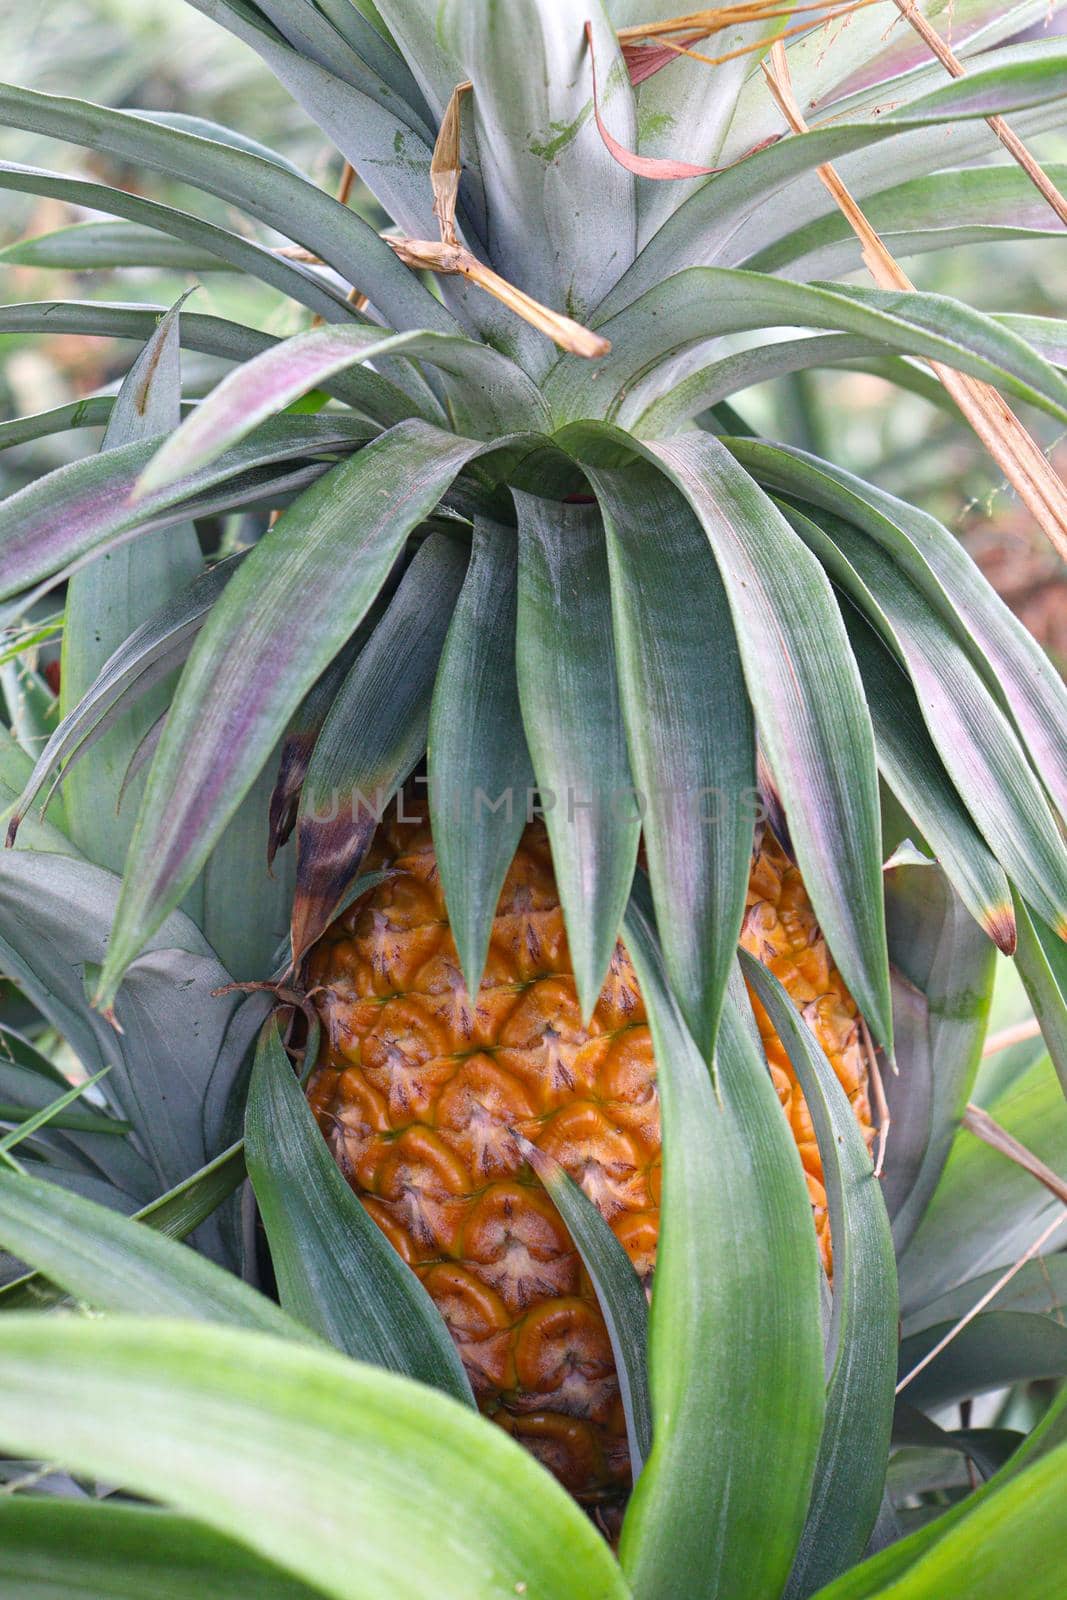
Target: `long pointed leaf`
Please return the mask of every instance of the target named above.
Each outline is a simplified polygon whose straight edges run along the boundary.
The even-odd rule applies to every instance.
[[[457,330],[453,318],[400,262],[369,224],[307,181],[259,156],[129,113],[9,85],[0,85],[0,117],[6,125],[94,148],[189,183],[239,207],[330,263],[353,285],[370,287],[380,311],[397,326],[412,325],[448,332]]]
[[[913,1183],[893,1215],[893,1229],[898,1255],[902,1254],[926,1213],[941,1175],[974,1081],[988,1017],[996,952],[937,865],[890,865],[885,875],[887,924],[891,959],[904,980],[925,1000],[925,1016],[916,1017],[913,996],[909,1020],[917,1030],[915,1055],[901,1057],[899,1079],[891,1080],[887,1091],[892,1101],[899,1094],[911,1096],[910,1073],[932,1071],[928,1135]],[[892,1167],[892,1147],[886,1157]],[[923,1098],[918,1086],[914,1098]]]
[[[799,540],[790,539],[788,525],[748,475],[731,469],[728,452],[712,436],[692,434],[654,447],[654,455],[691,504],[712,546],[732,614],[746,682],[768,760],[783,802],[801,870],[835,960],[879,1041],[892,1049],[892,1023],[881,889],[880,823],[873,735],[857,668],[829,584],[814,559],[804,560]]]
[[[900,1262],[901,1308],[909,1316],[931,1299],[958,1287],[980,1273],[1012,1264],[1032,1244],[1061,1206],[1028,1172],[963,1130],[956,1132],[940,1181]],[[989,1105],[989,1112],[998,1123],[1054,1170],[1063,1164],[1063,1152],[1067,1145],[1067,1106],[1049,1060],[1044,1055]],[[1045,1248],[1056,1249],[1055,1234]]]
[[[801,1020],[782,985],[769,969],[742,950],[739,954],[742,969],[783,1043],[798,1077],[815,1127],[826,1185],[834,1254],[833,1296],[826,1415],[808,1518],[786,1594],[800,1598],[838,1575],[861,1557],[881,1506],[892,1421],[896,1372],[897,1304],[895,1261],[890,1225],[866,1147],[850,1103],[811,1029]]]
[[[958,248],[962,244],[1057,234],[1063,230],[1047,202],[1022,169],[1011,165],[935,172],[889,188],[864,200],[863,212],[898,259],[931,250]],[[752,270],[776,272],[787,266],[791,277],[830,279],[861,265],[859,242],[844,216],[839,212],[795,230],[744,263]],[[1067,167],[1049,165],[1044,169],[1050,182],[1061,188],[1067,180]]]
[[[952,160],[965,159],[960,148],[968,138],[967,121],[1044,103],[1050,105],[1050,122],[1059,116],[1055,103],[1063,97],[1063,45],[1055,40],[1049,58],[1008,61],[933,90],[870,119],[827,126],[777,142],[743,160],[736,159],[768,135],[781,133],[781,120],[760,78],[754,75],[751,83],[771,121],[770,126],[748,126],[740,150],[724,146],[723,157],[736,163],[701,187],[672,215],[598,308],[598,325],[665,278],[671,271],[724,259],[733,245],[741,257],[752,254],[751,215],[762,207],[772,208],[783,232],[799,224],[795,211],[782,204],[782,191],[802,174],[900,135],[901,143],[887,152],[872,152],[879,176],[878,187],[883,187],[887,156],[899,172],[900,152],[908,146],[910,130],[920,130],[910,137],[945,143],[937,125],[963,125],[953,140]],[[827,61],[836,56],[841,40],[828,52],[817,31],[811,41]],[[983,152],[989,147],[988,129],[978,128],[972,138]],[[930,171],[929,151],[924,149],[923,171]],[[813,177],[818,194],[827,199]]]
[[[1015,920],[1007,877],[978,830],[945,772],[925,725],[920,706],[902,670],[870,624],[855,607],[846,603],[843,611],[850,642],[859,667],[875,733],[878,762],[888,784],[929,843],[951,883],[977,921],[1000,948],[1010,953],[1015,943]]]
[[[240,1327],[315,1342],[314,1336],[267,1298],[200,1255],[156,1231],[85,1199],[34,1179],[0,1171],[0,1243],[82,1302],[101,1310],[232,1323]]]
[[[238,1143],[158,1198],[130,1213],[131,1220],[145,1224],[172,1240],[184,1239],[208,1219],[246,1178],[243,1147]],[[63,1300],[65,1293],[40,1272],[30,1272],[4,1285],[0,1292],[0,1311],[27,1309],[42,1310]],[[53,1176],[49,1182],[60,1181]]]
[[[132,443],[64,466],[0,502],[0,597],[6,598],[90,555],[104,544],[180,521],[211,500],[227,500],[219,485],[233,484],[236,504],[256,500],[272,476],[262,468],[297,457],[334,454],[362,443],[370,430],[358,423],[307,416],[266,424],[253,439],[237,447],[214,466],[158,496],[132,505],[129,497],[142,467],[150,460],[158,440]]]
[[[470,340],[433,333],[394,333],[374,328],[339,328],[323,327],[293,337],[238,368],[205,400],[164,446],[143,475],[139,492],[152,493],[203,467],[261,423],[336,374],[357,365],[393,355],[419,356],[465,379],[472,389],[460,423],[480,435],[540,426],[546,415],[537,391],[520,369],[502,355]]]
[[[211,615],[188,662],[153,764],[130,850],[122,897],[100,984],[100,1004],[109,1005],[127,966],[170,908],[180,900],[282,734],[292,710],[356,626],[376,595],[410,530],[427,516],[458,471],[479,446],[412,421],[398,426],[314,485],[275,525],[248,556]]]
[[[187,523],[138,540],[99,558],[72,577],[67,589],[62,650],[61,709],[66,716],[76,706],[129,635],[195,579],[203,563],[195,527]],[[64,802],[72,839],[89,858],[115,871],[122,871],[131,823],[117,812],[116,801],[132,752],[167,703],[162,680],[116,726],[98,730],[100,735],[64,782]],[[181,389],[178,305],[166,315],[123,381],[102,442],[102,451],[149,439],[179,426]]]
[[[149,1593],[157,1600],[200,1600],[209,1593],[213,1600],[313,1600],[316,1592],[192,1519],[159,1510],[93,1500],[60,1500],[52,1497],[6,1494],[0,1501],[0,1583],[7,1600],[70,1600],[92,1596],[116,1600],[140,1600]]]
[[[598,328],[613,346],[602,362],[558,366],[546,385],[546,396],[560,420],[609,414],[626,425],[674,382],[675,373],[665,358],[729,334],[769,326],[819,328],[880,339],[889,350],[932,359],[995,384],[1039,406],[1058,419],[1067,421],[1067,377],[1009,329],[950,297],[911,292],[905,294],[832,285],[802,284],[736,269],[696,266],[674,274]]]
[[[1067,946],[1016,897],[1015,906],[1019,929],[1019,941],[1016,953],[1016,964],[1035,1015],[1040,1024],[1045,1044],[1067,1095]]]
[[[797,450],[736,439],[729,446],[763,484],[798,496],[841,516],[879,542],[907,572],[954,629],[974,665],[983,673],[990,689],[1011,712],[1060,811],[1067,815],[1067,689],[1041,647],[1001,600],[952,534],[931,516],[837,468]]]
[[[187,655],[207,613],[229,579],[240,556],[223,559],[131,632],[102,666],[94,681],[62,720],[33,768],[9,827],[9,834],[34,803],[41,789],[64,762],[70,762],[144,692],[176,669]]]
[[[355,876],[387,804],[425,751],[433,686],[443,641],[466,570],[468,552],[463,542],[444,532],[435,532],[420,547],[382,619],[340,687],[314,747],[300,799],[296,827],[298,866],[292,921],[292,957],[297,964],[336,914],[339,901]]]
[[[901,660],[915,688],[926,725],[948,775],[998,859],[1029,900],[1067,939],[1067,853],[1055,818],[1017,736],[958,641],[910,579],[880,545],[834,515],[820,510],[813,518],[787,509],[791,524],[861,608]]]
[[[704,531],[680,493],[658,472],[642,461],[617,472],[588,468],[602,507],[608,539],[615,640],[631,768],[644,805],[643,836],[667,968],[689,1029],[709,1059],[745,907],[755,812],[755,743],[753,722],[727,597]]]
[[[280,1041],[277,1024],[269,1019],[259,1037],[246,1114],[246,1160],[270,1247],[280,1300],[287,1311],[347,1355],[417,1379],[473,1407],[471,1389],[447,1327],[419,1280],[371,1218],[344,1179],[321,1134]]]
[[[469,993],[478,993],[498,900],[522,833],[533,792],[533,772],[521,718],[515,663],[515,637],[517,602],[517,533],[485,518],[475,518],[471,561],[443,648],[432,700],[428,736],[428,770],[432,816],[444,823],[435,830],[435,846],[452,932]]]
[[[595,1205],[554,1156],[518,1134],[515,1141],[549,1194],[578,1249],[585,1269],[590,1275],[611,1341],[626,1420],[631,1470],[636,1481],[651,1447],[652,1433],[651,1402],[648,1390],[647,1357],[648,1306],[644,1290],[626,1252]]]
[[[968,1600],[999,1600],[1009,1592],[1020,1600],[1057,1600],[1067,1548],[1062,1502],[1067,1475],[1067,1447],[1062,1446],[975,1505],[968,1500],[945,1517],[885,1553],[891,1560],[885,1565],[878,1556],[819,1593],[817,1600],[941,1600],[946,1596],[967,1594]]]
[[[93,181],[0,161],[0,188],[58,199],[68,204],[127,219],[131,225],[85,223],[28,243],[34,246],[27,264],[71,270],[97,270],[132,264],[186,270],[236,269],[262,281],[331,322],[350,321],[353,312],[343,293],[302,265],[240,235],[175,208]],[[26,258],[27,244],[21,245],[22,259]]]
[[[0,306],[0,332],[66,332],[110,338],[129,338],[144,342],[152,333],[165,308],[109,302],[45,301]],[[440,423],[444,417],[443,410],[423,381],[412,372],[409,378],[394,371],[393,377],[409,383],[407,388],[365,368],[356,368],[344,376],[326,382],[328,392],[386,427],[415,414]],[[216,316],[185,313],[180,330],[183,347],[239,364],[277,347],[281,341],[254,328]]]
[[[819,1271],[810,1208],[795,1145],[743,1014],[746,1002],[739,980],[731,986],[721,1024],[718,1052],[719,1095],[670,993],[644,894],[638,889],[627,913],[624,939],[638,975],[652,1030],[663,1119],[664,1175],[660,1241],[650,1319],[649,1368],[653,1413],[653,1447],[626,1514],[619,1557],[636,1594],[649,1597],[706,1594],[778,1595],[786,1580],[803,1525],[823,1419],[823,1361],[819,1306]]]
[[[519,555],[516,668],[523,724],[545,815],[581,1009],[585,1018],[592,1014],[613,953],[634,872],[641,824],[633,793],[620,705],[612,631],[607,558],[602,522],[595,508],[549,501],[518,490],[514,492],[519,524]]]
[[[562,1488],[498,1428],[422,1385],[321,1350],[255,1333],[160,1319],[78,1319],[11,1316],[0,1321],[0,1441],[8,1451],[67,1464],[74,1470],[164,1501],[242,1544],[336,1600],[352,1600],[354,1562],[366,1593],[432,1594],[440,1600],[514,1600],[516,1582],[547,1600],[563,1600],[577,1592],[608,1600],[625,1600],[627,1590],[605,1541]]]

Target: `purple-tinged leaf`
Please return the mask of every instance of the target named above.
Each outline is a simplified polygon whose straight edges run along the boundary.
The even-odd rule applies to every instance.
[[[1015,946],[1016,929],[1007,877],[977,827],[944,768],[928,732],[916,695],[896,659],[864,616],[848,599],[842,600],[842,613],[862,678],[874,729],[879,767],[887,784],[914,822],[976,921],[1005,953],[1011,954]]]
[[[270,423],[209,468],[134,506],[130,496],[141,470],[157,448],[159,440],[139,441],[63,466],[0,502],[0,598],[7,598],[89,556],[108,540],[118,540],[183,520],[220,486],[272,464],[298,458],[334,454],[363,445],[371,430],[366,425],[348,420],[303,415]],[[261,479],[253,477],[247,481],[252,489]]]
[[[122,898],[99,989],[98,1004],[109,1005],[128,966],[169,909],[179,902],[282,735],[296,705],[353,632],[377,594],[410,531],[430,514],[461,467],[480,451],[478,445],[415,421],[400,424],[319,480],[276,523],[250,553],[209,619],[187,664],[153,765],[128,858]]]
[[[812,518],[788,508],[789,519],[802,538],[871,621],[904,666],[914,686],[926,725],[944,768],[997,859],[1022,892],[1063,938],[1067,938],[1067,850],[1045,795],[1008,718],[986,686],[954,629],[948,628],[927,597],[879,543],[835,515],[820,509]]]
[[[906,572],[951,629],[996,698],[1007,708],[1033,755],[1036,768],[1062,815],[1067,816],[1067,689],[1049,659],[988,583],[954,536],[933,517],[827,463],[798,450],[746,440],[730,440],[729,448],[764,485],[798,496],[840,516],[874,539]]]
[[[340,687],[314,748],[301,796],[296,827],[298,862],[292,917],[292,960],[297,964],[336,915],[338,904],[355,875],[388,803],[425,750],[433,685],[441,650],[466,570],[469,549],[458,536],[436,531],[420,546],[387,610]]]
[[[167,442],[143,473],[137,495],[153,493],[194,471],[199,470],[270,417],[332,377],[362,363],[398,356],[421,357],[466,381],[458,424],[478,436],[492,436],[520,428],[542,426],[548,417],[538,391],[518,366],[496,351],[465,338],[420,331],[396,333],[375,328],[327,326],[296,335],[232,371]]]

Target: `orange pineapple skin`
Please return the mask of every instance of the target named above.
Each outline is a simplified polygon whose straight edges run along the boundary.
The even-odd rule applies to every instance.
[[[452,1333],[480,1406],[540,1458],[574,1494],[591,1505],[623,1497],[630,1479],[624,1420],[610,1342],[590,1280],[554,1206],[518,1150],[512,1129],[555,1157],[595,1202],[646,1284],[651,1281],[658,1235],[661,1149],[654,1059],[647,1019],[632,966],[620,943],[588,1028],[582,1024],[544,824],[528,825],[500,896],[484,977],[474,1004],[466,991],[448,922],[428,820],[389,815],[379,830],[363,869],[388,874],[336,922],[310,957],[307,986],[323,1024],[321,1055],[309,1085],[308,1097],[340,1170],[401,1256],[420,1276]],[[742,943],[775,971],[822,1041],[865,1129],[871,1125],[855,1006],[831,962],[795,868],[769,832],[754,857]],[[804,1162],[824,1264],[830,1268],[830,1240],[821,1168],[810,1119],[781,1044],[758,1004],[756,1010],[774,1081]]]

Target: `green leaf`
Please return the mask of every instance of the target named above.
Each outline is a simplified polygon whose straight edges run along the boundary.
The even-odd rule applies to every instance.
[[[719,1092],[673,1001],[649,917],[648,898],[639,882],[626,917],[624,935],[649,1015],[658,1071],[665,1163],[660,1238],[649,1328],[649,1369],[653,1414],[653,1446],[626,1513],[619,1558],[636,1594],[646,1597],[708,1594],[777,1596],[786,1580],[803,1526],[823,1420],[824,1388],[818,1261],[809,1201],[796,1148],[756,1045],[748,1002],[738,978],[732,983],[722,1017],[717,1056]]]
[[[623,1600],[628,1592],[605,1541],[563,1489],[497,1427],[428,1388],[325,1351],[255,1333],[194,1323],[122,1318],[87,1320],[12,1316],[0,1322],[0,1440],[4,1447],[164,1500],[337,1600],[352,1600],[354,1563],[366,1595],[432,1594],[440,1600],[514,1600],[516,1582],[546,1600],[562,1600],[578,1593]]]
[[[751,76],[752,92],[760,100],[761,120],[747,117],[739,148],[729,136],[719,158],[735,164],[698,187],[667,221],[598,307],[597,325],[681,268],[749,255],[764,241],[753,237],[752,217],[770,213],[776,232],[792,230],[804,220],[792,193],[783,204],[783,195],[801,174],[902,134],[897,146],[869,153],[875,176],[858,193],[883,186],[888,160],[900,179],[908,175],[905,157],[912,151],[919,172],[929,171],[943,159],[945,137],[938,125],[953,126],[952,157],[956,162],[988,154],[990,143],[986,128],[968,129],[967,121],[1029,105],[1049,108],[1030,120],[1055,127],[1063,92],[1064,60],[1062,42],[1050,39],[1045,55],[1007,52],[999,63],[946,86],[939,67],[931,75],[935,90],[909,100],[905,78],[896,106],[873,117],[827,126],[779,141],[740,160],[759,140],[782,133],[782,120],[758,74]],[[858,43],[864,37],[853,22],[829,52],[816,29],[807,43],[795,40],[789,52],[791,62],[807,49],[827,63],[838,60],[854,34]],[[830,205],[821,187],[813,181],[803,190],[809,204]],[[845,175],[850,177],[857,163],[844,162]],[[1016,131],[1028,132],[1025,115]],[[798,83],[802,104],[808,98]]]
[[[72,577],[67,588],[62,651],[61,708],[67,716],[130,635],[189,585],[202,569],[202,557],[195,527],[190,522],[138,540],[102,556]],[[121,873],[133,819],[117,812],[117,797],[132,754],[167,702],[166,684],[160,682],[124,717],[100,736],[64,780],[64,802],[72,839],[91,860]],[[102,442],[102,451],[154,438],[179,426],[181,396],[179,303],[164,318],[123,381]]]
[[[315,484],[257,543],[215,607],[189,658],[148,778],[142,809],[131,843],[120,906],[100,981],[99,1004],[110,1005],[126,968],[171,907],[180,901],[283,733],[294,707],[358,624],[387,575],[410,530],[428,515],[463,464],[479,451],[477,445],[411,421],[391,430]]]
[[[1033,1312],[1061,1318],[1067,1297],[1067,1255],[1062,1252],[1027,1261],[990,1301],[991,1310]],[[904,1322],[903,1331],[906,1337],[940,1323],[950,1325],[969,1312],[1003,1277],[1002,1270],[995,1270],[965,1283],[920,1307]]]
[[[392,252],[369,224],[307,181],[257,155],[122,111],[115,111],[75,99],[47,95],[28,89],[0,84],[0,119],[8,126],[86,146],[188,183],[236,206],[327,261],[351,284],[371,286],[378,309],[398,326],[411,325],[447,332],[456,331],[454,319]]]
[[[881,1507],[893,1411],[897,1340],[897,1295],[894,1251],[889,1221],[867,1149],[847,1096],[814,1035],[773,973],[743,950],[739,954],[743,974],[764,1006],[797,1074],[815,1128],[827,1191],[834,1259],[826,1414],[808,1517],[786,1594],[805,1597],[860,1559]]]
[[[537,299],[584,321],[636,252],[635,185],[633,177],[610,156],[593,121],[588,57],[580,24],[587,15],[593,26],[602,112],[618,139],[632,148],[636,125],[632,93],[606,7],[592,2],[580,18],[555,6],[536,6],[522,13],[479,0],[454,1],[440,8],[435,43],[448,49],[462,69],[454,82],[471,79],[470,112],[482,157],[491,259],[504,276]]]
[[[280,941],[288,935],[296,872],[294,852],[290,851],[271,867],[268,863],[269,807],[274,777],[273,762],[268,760],[219,838],[203,870],[202,882],[193,887],[203,893],[202,930],[236,983],[269,978],[275,966],[274,955]],[[145,760],[153,758],[166,724],[155,729]]]
[[[317,1343],[307,1331],[264,1296],[202,1256],[158,1232],[90,1201],[33,1178],[0,1171],[0,1243],[78,1300],[101,1310],[135,1313],[140,1316],[185,1317],[226,1323]]]
[[[897,258],[995,240],[1052,236],[1063,231],[1049,205],[1024,171],[1013,165],[931,172],[866,197],[863,204],[864,215],[885,241]],[[744,262],[750,270],[775,273],[788,266],[791,278],[832,278],[861,266],[859,241],[843,214],[837,212],[796,229]],[[1050,182],[1062,190],[1067,184],[1067,166],[1047,164],[1043,168]]]
[[[892,1223],[899,1256],[924,1217],[941,1175],[974,1082],[986,1029],[994,973],[995,951],[937,866],[900,863],[888,867],[885,877],[886,910],[891,962],[913,991],[907,996],[910,1028],[914,1030],[914,1051],[900,1059],[900,1078],[889,1077],[886,1087],[891,1107],[921,1091],[914,1075],[930,1073],[929,1127],[922,1134],[923,1152],[907,1195],[899,1198]],[[891,1172],[895,1163],[891,1129],[886,1161]],[[901,1136],[908,1137],[907,1111],[902,1117]],[[903,1155],[911,1167],[912,1152],[905,1149]],[[902,1279],[901,1298],[907,1301]]]
[[[522,371],[504,356],[469,339],[422,332],[395,333],[377,328],[322,327],[294,336],[235,369],[188,418],[180,430],[166,442],[143,474],[137,493],[150,494],[202,468],[299,397],[339,373],[373,360],[401,356],[419,357],[463,379],[460,428],[481,437],[544,423],[547,414],[536,389]]]
[[[829,583],[817,562],[802,555],[802,543],[747,473],[736,470],[726,449],[710,435],[691,434],[653,446],[655,458],[689,501],[711,543],[729,603],[750,698],[770,768],[783,801],[801,872],[835,960],[877,1039],[892,1053],[892,1022],[881,888],[881,846],[874,741],[859,674]]]
[[[836,115],[877,115],[888,99],[896,115],[913,100],[944,86],[944,73],[919,35],[912,30],[884,29],[876,12],[857,14],[829,51],[817,28],[787,43],[790,71],[800,104],[833,106]],[[960,0],[953,13],[952,46],[972,74],[1019,52],[988,49],[1003,39],[1009,39],[1042,20],[1041,0]],[[741,95],[725,158],[733,160],[747,145],[781,128],[781,119],[762,86],[749,81]],[[936,14],[931,20],[943,26],[943,18]]]
[[[1019,932],[1016,964],[1065,1094],[1067,1094],[1067,947],[1016,895],[1015,906]]]
[[[859,667],[875,733],[878,764],[888,784],[932,848],[943,871],[977,922],[1002,950],[1010,951],[1015,939],[1015,921],[1007,877],[978,830],[945,771],[928,732],[916,695],[892,654],[858,609],[847,601],[841,606],[850,642]]]
[[[296,826],[298,865],[292,916],[293,962],[299,962],[336,916],[339,901],[354,878],[387,805],[425,751],[433,686],[444,638],[467,570],[468,547],[450,532],[432,532],[416,553],[391,603],[338,690],[312,752],[298,810]]]
[[[894,1544],[820,1592],[815,1600],[941,1600],[945,1595],[966,1594],[969,1600],[1000,1600],[1005,1592],[1021,1595],[1021,1600],[1057,1600],[1062,1572],[1062,1486],[1067,1465],[1067,1448],[1063,1444],[1063,1405],[1054,1405],[1043,1424],[1033,1431],[1000,1471],[987,1484],[916,1532]],[[1027,1562],[1020,1564],[1020,1548],[1027,1549]]]
[[[206,1146],[203,1100],[223,1054],[227,1027],[239,999],[215,993],[231,980],[195,924],[176,912],[161,927],[129,980],[116,1010],[121,1034],[88,1006],[85,985],[104,958],[120,885],[116,876],[87,862],[60,855],[8,851],[0,854],[0,963],[70,1045],[89,1075],[111,1065],[105,1091],[136,1128],[138,1149],[126,1140],[103,1139],[94,1148],[93,1161],[137,1200],[146,1200],[164,1186],[181,1180],[217,1153],[219,1145]]]
[[[0,307],[0,333],[62,332],[146,341],[166,308],[108,302],[42,301]],[[386,427],[415,413],[439,422],[444,420],[444,410],[418,374],[393,371],[391,380],[360,367],[344,376],[328,381],[328,392]],[[278,347],[281,341],[254,328],[219,317],[186,312],[182,319],[180,334],[183,347],[238,364]],[[350,419],[332,417],[332,426],[354,425]]]
[[[750,117],[739,145],[733,129],[719,158],[737,164],[700,188],[645,250],[613,296],[611,311],[677,268],[695,262],[719,262],[728,267],[810,219],[833,210],[833,203],[813,170],[823,162],[840,162],[841,175],[859,201],[885,187],[888,169],[899,183],[945,163],[945,128],[949,128],[952,163],[983,162],[998,150],[981,118],[1011,111],[1014,131],[1022,138],[1060,125],[1065,50],[1059,37],[995,52],[959,83],[945,83],[944,70],[923,54],[926,70],[885,82],[872,82],[869,65],[855,61],[867,92],[856,105],[839,108],[831,124],[782,140],[782,118],[758,73],[749,78],[760,101],[761,117]],[[847,52],[854,28],[850,24],[831,52],[822,48],[824,59]],[[779,135],[779,142],[740,161],[759,141]],[[793,40],[789,59],[805,50],[805,40]],[[814,29],[807,45],[819,49],[819,34]],[[900,134],[888,151],[876,146]]]
[[[268,0],[257,10],[225,0],[194,0],[198,8],[251,46],[327,137],[352,164],[402,231],[413,238],[433,236],[432,197],[428,174],[434,138],[421,114],[389,87],[347,44],[339,32],[310,0]],[[277,27],[264,26],[263,11]]]
[[[790,523],[867,616],[900,660],[914,685],[926,725],[947,773],[998,860],[1036,908],[1067,932],[1067,851],[1054,816],[1014,729],[986,687],[961,643],[919,589],[880,544],[831,513],[820,511],[813,518],[787,509]]]
[[[66,271],[107,270],[150,267],[168,271],[193,271],[232,270],[229,265],[210,253],[164,235],[142,224],[119,222],[88,222],[71,225],[15,242],[0,251],[0,263]],[[0,186],[3,182],[4,168],[0,165]]]
[[[241,557],[231,557],[218,563],[169,600],[130,633],[104,663],[89,686],[69,709],[38,759],[20,797],[12,827],[26,814],[39,792],[64,762],[67,767],[163,678],[169,677],[186,657],[199,628]]]
[[[745,907],[755,816],[755,744],[753,722],[727,597],[705,533],[680,492],[649,464],[639,461],[620,471],[586,469],[600,499],[607,534],[616,653],[631,769],[642,800],[644,843],[667,969],[690,1031],[709,1059]]]
[[[243,1146],[236,1144],[163,1195],[131,1213],[131,1221],[145,1224],[173,1241],[185,1238],[210,1217],[244,1180],[246,1173]],[[38,1272],[30,1272],[0,1287],[0,1311],[42,1309],[62,1301],[64,1292]],[[50,1187],[60,1180],[53,1174],[50,1179]]]
[[[574,1241],[593,1284],[612,1345],[626,1420],[631,1469],[635,1481],[640,1474],[652,1444],[651,1400],[648,1387],[647,1356],[648,1305],[645,1292],[628,1255],[595,1204],[551,1154],[516,1133],[516,1143],[551,1198]]]
[[[1067,1327],[1052,1317],[1017,1311],[986,1311],[971,1320],[903,1389],[909,1403],[925,1410],[935,1410],[977,1395],[1035,1379],[1067,1377]],[[901,1382],[939,1345],[955,1324],[932,1325],[904,1340],[899,1351],[899,1374]]]
[[[905,571],[952,630],[993,693],[1009,711],[1034,758],[1034,764],[1062,813],[1067,813],[1067,689],[1046,654],[983,577],[957,538],[932,517],[828,463],[792,449],[737,439],[729,447],[763,483],[834,512],[878,542]]]
[[[446,1325],[420,1281],[372,1219],[346,1181],[324,1139],[283,1048],[275,1021],[269,1019],[259,1037],[246,1114],[246,1159],[269,1244],[280,1299],[286,1310],[350,1357],[417,1379],[473,1407],[470,1385]]]
[[[899,293],[822,284],[808,285],[744,270],[696,266],[674,273],[611,319],[598,323],[598,331],[612,342],[612,352],[601,361],[558,365],[545,385],[545,395],[559,421],[602,415],[627,427],[677,381],[677,364],[671,358],[728,334],[754,329],[812,327],[880,339],[885,349],[935,360],[1004,388],[1062,420],[1067,420],[1067,377],[1004,325],[950,297],[917,292]],[[683,415],[693,416],[708,403],[695,377],[686,390]],[[682,417],[668,413],[675,425]]]
[[[1025,1171],[964,1129],[957,1133],[941,1179],[919,1227],[899,1262],[902,1310],[909,1317],[925,1304],[985,1271],[1012,1264],[1031,1246],[1061,1205]],[[998,1123],[1048,1165],[1062,1167],[1067,1146],[1067,1109],[1061,1089],[1047,1056],[1040,1059],[986,1108]],[[1056,1249],[1055,1236],[1045,1248]]]
[[[544,499],[513,489],[519,525],[516,669],[523,725],[545,816],[582,1016],[591,1017],[613,954],[634,873],[641,827],[629,767],[613,641],[607,553],[602,522],[596,508]]]
[[[0,161],[0,189],[58,199],[68,206],[90,209],[127,220],[120,222],[78,224],[37,239],[21,242],[0,253],[0,261],[66,271],[107,270],[126,266],[157,267],[170,272],[241,270],[332,322],[352,320],[353,312],[343,293],[321,276],[250,239],[178,209],[102,183]]]
[[[428,736],[428,772],[432,815],[444,823],[435,830],[436,853],[452,931],[469,994],[478,994],[497,904],[533,798],[533,771],[522,725],[515,665],[517,594],[517,532],[483,517],[475,517],[471,559],[441,655],[431,706]]]
[[[160,1510],[92,1500],[58,1500],[50,1496],[4,1495],[0,1500],[0,1584],[8,1600],[141,1600],[148,1593],[156,1600],[200,1600],[209,1593],[213,1600],[313,1600],[316,1592],[192,1519]]]

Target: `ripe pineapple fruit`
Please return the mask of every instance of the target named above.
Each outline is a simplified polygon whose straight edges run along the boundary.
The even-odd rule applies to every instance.
[[[553,1156],[594,1200],[643,1279],[652,1280],[658,1235],[661,1133],[652,1043],[637,980],[621,942],[588,1026],[582,1024],[546,829],[540,820],[528,825],[505,882],[492,931],[488,962],[475,1004],[469,998],[451,933],[428,818],[405,818],[403,806],[382,825],[366,864],[387,875],[338,920],[311,959],[308,982],[324,1025],[323,1054],[309,1086],[310,1100],[339,1166],[378,1225],[421,1278],[451,1330],[480,1404],[584,1499],[598,1502],[630,1482],[626,1432],[608,1333],[593,1288],[561,1218],[520,1152],[513,1130]],[[796,868],[768,828],[754,853],[742,942],[776,973],[821,1040],[866,1132],[872,1134],[856,1008],[831,960]],[[831,1245],[821,1164],[806,1106],[783,1047],[757,1001],[756,1010],[775,1084],[804,1163],[823,1263],[831,1268]]]

